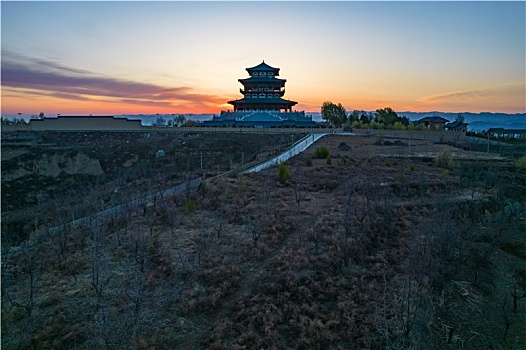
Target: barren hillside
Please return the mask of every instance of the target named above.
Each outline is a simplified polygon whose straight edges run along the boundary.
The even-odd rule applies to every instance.
[[[67,205],[48,204],[44,193],[41,200],[19,205],[23,224],[2,227],[2,346],[7,349],[23,348],[50,349],[383,349],[518,349],[526,347],[526,270],[525,175],[517,171],[512,160],[476,153],[445,145],[358,137],[330,136],[319,140],[314,147],[284,164],[289,173],[272,168],[263,173],[214,177],[214,167],[230,168],[230,154],[234,155],[232,168],[240,164],[240,151],[247,161],[270,155],[276,146],[290,143],[290,136],[267,139],[253,134],[249,139],[203,140],[191,135],[177,142],[199,142],[194,158],[179,154],[176,146],[163,146],[170,158],[155,158],[154,154],[167,140],[142,151],[124,147],[128,136],[124,134],[109,153],[116,156],[100,159],[99,151],[75,150],[97,160],[107,177],[74,183],[78,200]],[[171,165],[200,159],[201,150],[221,150],[223,158],[208,168],[206,180],[199,188],[148,204],[141,209],[75,226],[68,226],[53,236],[46,229],[50,224],[78,216],[76,211],[80,202],[99,208],[122,197],[107,197],[113,180],[127,161],[154,170],[163,181],[152,181],[152,173],[137,171],[128,186],[138,193],[152,192],[156,183],[187,177]],[[329,159],[315,159],[315,149],[327,147]],[[7,163],[24,156],[20,146],[14,156]],[[57,145],[58,141],[42,139],[37,142]],[[238,141],[235,151],[222,151]],[[123,179],[117,194],[128,181]],[[34,190],[25,194],[32,199]],[[92,184],[99,190],[90,192]]]

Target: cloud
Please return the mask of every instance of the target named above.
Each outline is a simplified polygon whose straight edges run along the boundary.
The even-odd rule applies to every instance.
[[[525,83],[511,83],[509,84],[487,88],[449,92],[435,95],[426,96],[416,100],[416,103],[409,104],[406,109],[418,111],[429,110],[435,110],[439,108],[443,111],[464,111],[479,112],[490,111],[516,113],[518,111],[526,111]]]
[[[167,107],[172,106],[171,103],[164,101],[151,101],[132,99],[124,99],[117,101],[120,103],[148,106],[163,107]]]
[[[25,89],[36,90],[45,95],[71,100],[87,100],[105,98],[117,99],[121,103],[163,106],[184,103],[199,105],[219,104],[224,102],[225,98],[219,96],[196,93],[191,87],[169,87],[104,76],[84,70],[67,67],[48,60],[30,58],[7,51],[2,51],[2,65],[1,70],[2,86],[17,89]]]
[[[466,101],[479,100],[491,98],[498,98],[518,94],[524,96],[525,86],[519,83],[520,84],[510,84],[503,86],[484,89],[468,90],[451,92],[440,94],[423,97],[418,102],[431,103],[437,103],[451,101]]]

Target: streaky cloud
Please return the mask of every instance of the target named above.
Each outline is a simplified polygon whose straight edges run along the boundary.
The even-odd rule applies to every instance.
[[[507,96],[511,94],[522,94],[524,97],[525,87],[525,83],[518,83],[516,84],[510,84],[503,86],[491,88],[471,90],[457,91],[423,97],[418,101],[426,103],[434,103],[451,100],[462,100],[485,99],[492,97],[496,97]]]
[[[99,75],[88,71],[67,67],[48,60],[31,58],[7,51],[2,51],[2,65],[1,70],[2,86],[11,88],[37,90],[47,95],[70,100],[91,100],[87,96],[111,98],[117,99],[122,103],[162,106],[169,106],[176,102],[189,103],[201,105],[209,103],[220,103],[224,101],[224,97],[196,93],[191,87],[168,87]]]
[[[147,106],[162,107],[170,107],[171,103],[164,101],[150,101],[131,99],[124,99],[117,101],[120,103],[130,104]]]

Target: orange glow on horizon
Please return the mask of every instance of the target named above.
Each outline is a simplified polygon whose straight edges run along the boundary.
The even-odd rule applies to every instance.
[[[50,96],[27,95],[9,92],[3,93],[1,112],[5,115],[15,115],[19,113],[26,115],[38,114],[42,112],[47,115],[66,114],[84,115],[91,114],[105,115],[142,114],[218,114],[223,110],[230,110],[234,108],[226,102],[242,97],[238,95],[226,95],[220,103],[216,102],[219,98],[188,103],[181,101],[160,101],[157,106],[154,102],[144,105],[139,102],[127,103],[111,99],[111,98],[95,100],[87,98],[83,100],[71,100]],[[381,108],[390,107],[398,112],[410,111],[415,112],[429,112],[433,111],[446,112],[469,112],[478,113],[483,112],[524,113],[525,107],[517,104],[517,100],[507,100],[503,99],[470,101],[461,99],[456,100],[447,96],[434,96],[422,98],[418,100],[407,100],[371,98],[361,96],[350,99],[320,98],[303,99],[298,96],[286,96],[290,99],[299,102],[293,110],[320,113],[322,102],[329,101],[342,104],[348,111],[357,110],[374,111]]]

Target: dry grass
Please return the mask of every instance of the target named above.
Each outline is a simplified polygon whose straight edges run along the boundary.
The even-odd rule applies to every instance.
[[[185,209],[186,195],[163,199],[126,219],[100,222],[101,237],[95,238],[93,227],[75,227],[66,238],[62,260],[56,254],[60,242],[42,232],[32,256],[37,266],[32,271],[23,244],[9,251],[3,250],[3,285],[6,293],[2,299],[2,340],[4,348],[94,348],[267,349],[384,348],[393,343],[421,349],[431,344],[436,348],[481,348],[491,343],[496,349],[521,339],[521,315],[509,313],[512,304],[502,304],[511,282],[512,270],[526,271],[524,258],[506,250],[515,229],[525,229],[510,217],[499,242],[481,238],[482,215],[496,215],[498,208],[485,201],[463,201],[459,196],[466,191],[455,171],[437,168],[431,157],[406,157],[403,147],[374,145],[373,139],[330,136],[315,145],[327,147],[333,159],[332,166],[314,158],[310,167],[304,160],[312,157],[309,151],[287,162],[291,181],[279,182],[276,168],[259,174],[208,179],[207,185],[188,195],[195,205],[193,212]],[[22,305],[27,302],[31,271],[35,273],[34,309],[30,318]],[[297,211],[293,183],[300,177],[308,190]],[[435,155],[447,146],[415,142],[412,146]],[[94,263],[100,268],[102,291],[93,287]],[[503,316],[512,318],[507,340],[502,338]],[[337,162],[344,156],[355,160],[348,163]],[[101,255],[93,254],[97,238]],[[488,248],[495,249],[489,259],[485,254]],[[455,328],[448,345],[448,329]]]

